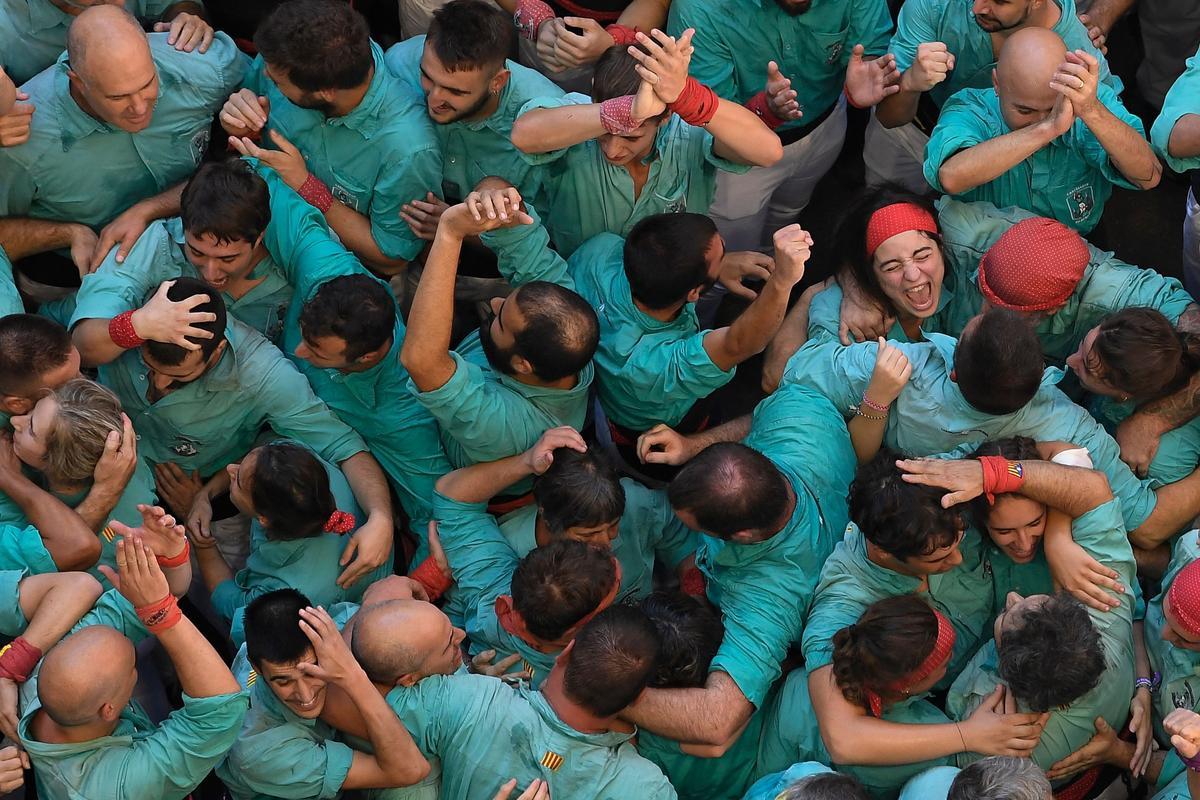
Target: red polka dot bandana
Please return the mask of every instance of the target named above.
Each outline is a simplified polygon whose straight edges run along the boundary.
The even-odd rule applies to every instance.
[[[935,234],[939,233],[936,220],[926,209],[911,203],[895,203],[879,209],[872,214],[868,222],[866,234],[866,251],[868,256],[872,256],[881,244],[893,236],[912,230],[922,231]]]
[[[1168,591],[1168,597],[1173,615],[1190,636],[1196,637],[1200,636],[1200,560],[1196,560],[1187,565],[1177,574]]]
[[[1035,217],[1018,222],[1002,235],[984,255],[979,268],[979,288],[990,304],[997,307],[1024,312],[1042,311],[1060,306],[1068,299],[1083,276],[1090,259],[1089,249],[1079,234],[1061,223],[1044,217]]]

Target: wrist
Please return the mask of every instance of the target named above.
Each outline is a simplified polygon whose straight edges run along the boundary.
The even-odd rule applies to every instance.
[[[914,68],[911,67],[902,73],[899,83],[900,91],[905,92],[921,93],[925,90],[918,86],[914,74]]]
[[[895,401],[896,397],[869,385],[863,395],[863,403],[869,408],[881,413],[886,413],[889,409],[891,404]]]

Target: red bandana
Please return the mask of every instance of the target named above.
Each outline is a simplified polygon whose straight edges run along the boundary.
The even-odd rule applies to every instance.
[[[1043,217],[1023,219],[1011,227],[987,250],[980,263],[978,283],[982,293],[991,305],[1020,312],[1042,311],[1060,306],[1069,298],[1082,278],[1090,259],[1089,247],[1078,233],[1059,222]]]
[[[879,209],[872,214],[868,222],[866,234],[866,254],[871,257],[881,244],[893,236],[912,230],[938,234],[937,220],[926,209],[911,203],[895,203]]]
[[[933,648],[921,664],[911,673],[883,688],[888,692],[901,692],[926,679],[950,659],[956,639],[956,631],[948,619],[935,609],[933,609],[938,625],[937,637]],[[883,708],[881,696],[874,692],[868,692],[867,697],[873,715],[878,718],[882,716]]]

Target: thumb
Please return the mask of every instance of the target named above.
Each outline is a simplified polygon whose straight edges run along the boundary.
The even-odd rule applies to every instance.
[[[1110,731],[1110,727],[1107,722],[1103,717],[1097,717],[1095,721],[1095,726],[1097,733],[1106,733]]]
[[[865,46],[860,43],[855,45],[852,50],[851,61],[862,61],[865,50]]]
[[[768,64],[767,72],[768,80],[780,79],[783,77],[778,65],[777,62],[772,60]]]
[[[265,114],[269,115],[270,111],[270,103],[269,99],[265,96],[259,96],[258,101],[264,113]]]

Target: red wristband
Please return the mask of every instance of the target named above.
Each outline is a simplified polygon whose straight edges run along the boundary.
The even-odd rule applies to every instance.
[[[605,27],[605,31],[612,36],[615,46],[628,46],[637,43],[636,35],[639,29],[618,24],[612,24]]]
[[[136,348],[144,344],[145,340],[138,336],[131,321],[134,311],[126,311],[111,319],[108,326],[108,332],[114,344],[126,350]]]
[[[603,101],[600,105],[601,121],[606,133],[620,135],[627,135],[641,126],[641,122],[635,119],[631,113],[635,97],[632,94]]]
[[[983,490],[989,504],[994,504],[995,494],[1009,493],[1017,491],[1023,486],[1024,479],[1022,463],[1018,461],[1011,461],[1000,456],[979,456],[978,460],[983,468]]]
[[[304,200],[325,214],[332,204],[334,199],[327,185],[311,172],[298,192]]]
[[[149,605],[135,608],[135,614],[150,633],[158,635],[174,627],[182,618],[182,613],[179,608],[176,599],[172,594],[168,593],[163,599]]]
[[[709,123],[717,111],[719,104],[719,99],[715,91],[701,83],[692,76],[688,76],[683,90],[677,99],[666,106],[687,123],[696,126],[703,126]]]
[[[42,651],[28,643],[23,637],[18,637],[0,650],[0,677],[4,677],[19,683],[25,682],[32,671],[42,656]]]
[[[744,106],[757,115],[770,129],[774,130],[783,125],[786,121],[776,116],[770,108],[765,91],[761,91],[744,103]]]
[[[854,108],[859,109],[863,109],[870,108],[870,106],[863,106],[856,103],[850,93],[847,87],[844,86],[843,93],[848,104]]]
[[[518,0],[517,8],[514,14],[513,19],[521,37],[531,41],[537,41],[538,33],[541,24],[556,17],[553,9],[547,4],[541,0]]]
[[[453,581],[437,564],[433,557],[429,556],[415,569],[410,572],[408,577],[420,583],[425,589],[431,601],[441,596],[451,585]]]
[[[190,555],[190,545],[187,539],[184,539],[184,547],[181,552],[174,556],[170,557],[156,556],[157,563],[164,569],[169,569],[178,567],[188,562]]]
[[[681,590],[687,595],[697,597],[703,597],[706,593],[706,581],[704,575],[698,567],[692,566],[681,575],[680,586]]]

